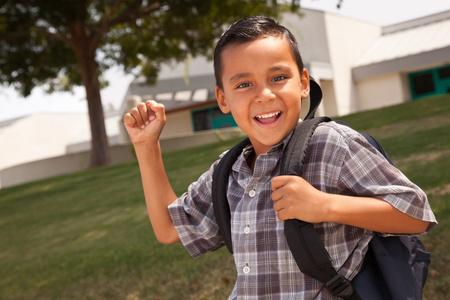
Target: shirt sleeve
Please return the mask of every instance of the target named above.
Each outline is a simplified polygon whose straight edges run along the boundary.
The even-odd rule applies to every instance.
[[[416,185],[409,180],[402,172],[392,165],[360,134],[349,127],[332,122],[318,128],[318,135],[315,140],[323,149],[319,151],[326,167],[324,171],[330,173],[327,179],[334,193],[370,197],[375,197],[383,199],[402,212],[414,218],[430,222],[430,224],[424,233],[428,233],[437,226],[437,222],[429,204],[426,194]]]
[[[177,231],[180,239],[185,248],[192,257],[196,258],[204,254],[215,250],[223,246],[224,244],[217,225],[214,213],[211,194],[212,178],[214,169],[218,162],[217,160],[206,173],[201,175],[199,179],[188,187],[188,191],[175,201],[168,207],[170,215]]]

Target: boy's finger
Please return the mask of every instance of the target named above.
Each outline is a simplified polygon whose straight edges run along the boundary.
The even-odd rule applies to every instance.
[[[280,188],[284,186],[287,182],[288,176],[277,176],[273,178],[271,183],[272,189],[272,191],[275,191]]]
[[[136,121],[134,117],[132,117],[130,113],[126,113],[123,120],[125,125],[127,126],[134,127],[137,125]]]
[[[283,194],[280,190],[276,190],[274,191],[273,191],[271,195],[271,199],[276,203],[277,202],[283,198]]]
[[[136,107],[135,107],[130,110],[130,115],[135,119],[137,127],[142,128],[146,127],[145,126],[145,123],[138,108]]]
[[[155,102],[152,100],[148,100],[147,102],[146,100],[146,104],[145,102],[147,108],[149,121],[154,121],[152,120],[156,119],[155,112],[153,110],[152,106],[152,102]]]
[[[148,121],[149,115],[147,107],[145,103],[140,103],[137,105],[137,109],[138,109],[142,119],[145,124],[148,124]]]
[[[152,120],[157,119],[163,121],[164,121],[165,115],[165,109],[164,105],[153,100],[149,100],[151,101],[147,101],[147,105],[149,108],[149,113],[150,111],[149,117],[150,121],[154,121]]]

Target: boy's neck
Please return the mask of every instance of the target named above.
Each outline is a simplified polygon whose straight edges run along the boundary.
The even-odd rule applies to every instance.
[[[254,169],[254,168],[257,156],[256,155],[255,151],[254,150],[250,152],[250,153],[246,159],[246,160],[248,166],[252,171],[253,173]]]

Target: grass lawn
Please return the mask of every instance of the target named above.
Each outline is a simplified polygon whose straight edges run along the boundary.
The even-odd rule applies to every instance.
[[[235,274],[232,256],[223,249],[196,260],[191,259],[181,245],[160,245],[155,239],[146,212],[137,163],[130,163],[92,170],[0,190],[0,299],[225,299],[233,287]],[[422,239],[432,254],[432,262],[424,295],[425,299],[445,299],[449,293],[450,271],[449,237],[450,227],[450,96],[444,96],[406,103],[401,105],[357,114],[340,118],[356,129],[372,134],[379,140],[399,168],[412,180],[426,191],[433,209],[440,223],[436,230]],[[164,154],[165,165],[170,179],[177,194],[184,192],[188,184],[198,178],[222,152],[238,141],[234,140]]]

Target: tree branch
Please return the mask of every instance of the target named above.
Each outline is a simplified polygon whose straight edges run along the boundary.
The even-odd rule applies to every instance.
[[[156,2],[145,7],[140,6],[141,1],[137,0],[132,3],[129,8],[116,17],[111,19],[111,17],[118,11],[120,4],[125,0],[116,0],[107,16],[105,16],[103,20],[100,24],[95,30],[95,34],[92,34],[91,47],[97,47],[101,40],[104,35],[109,31],[112,26],[119,24],[132,22],[136,20],[147,16],[160,8],[160,3]]]
[[[50,37],[63,42],[71,44],[70,43],[72,42],[67,37],[62,34],[55,32],[56,33],[50,32],[47,28],[43,27],[37,26],[33,28],[31,28],[30,32],[34,32],[33,31],[39,34],[42,34]]]
[[[158,2],[154,2],[156,3],[151,4],[146,7],[132,7],[128,10],[123,12],[122,14],[115,18],[111,20],[109,25],[112,26],[123,23],[129,23],[136,20],[147,16],[161,7],[161,4]]]

